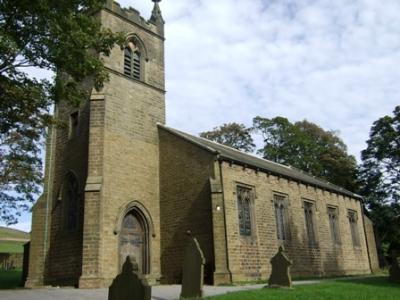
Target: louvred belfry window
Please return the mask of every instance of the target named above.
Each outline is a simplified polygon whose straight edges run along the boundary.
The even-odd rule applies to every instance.
[[[129,42],[124,51],[124,74],[135,79],[140,80],[141,78],[141,59],[140,52],[136,45],[134,43],[130,42]]]
[[[252,232],[251,208],[252,192],[252,190],[248,188],[239,186],[237,188],[238,214],[240,235],[247,236],[251,236]]]

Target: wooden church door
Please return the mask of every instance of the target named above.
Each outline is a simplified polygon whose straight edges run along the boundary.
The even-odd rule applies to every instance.
[[[120,234],[120,269],[125,261],[127,256],[131,256],[135,257],[140,272],[146,273],[146,264],[145,266],[146,258],[146,246],[145,239],[146,241],[145,231],[142,225],[137,216],[132,213],[127,214],[122,222],[122,226]]]

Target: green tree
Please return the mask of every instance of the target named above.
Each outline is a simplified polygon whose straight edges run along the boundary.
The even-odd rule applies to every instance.
[[[356,190],[356,183],[357,167],[355,158],[347,153],[347,147],[334,131],[326,131],[317,125],[305,120],[294,123],[283,117],[279,116],[271,119],[260,117],[253,118],[253,126],[255,131],[261,134],[264,140],[264,147],[258,150],[258,153],[267,159],[280,163],[292,166],[329,181],[350,190]]]
[[[384,116],[373,123],[367,143],[367,148],[361,154],[362,163],[360,167],[360,171],[361,191],[365,198],[369,209],[372,220],[375,224],[382,242],[387,247],[395,247],[400,249],[400,106],[396,106],[392,116]]]
[[[251,134],[252,128],[246,128],[245,124],[232,123],[227,123],[219,127],[215,127],[212,131],[203,132],[199,134],[202,137],[239,150],[247,152],[251,152],[255,149],[255,145]]]
[[[106,0],[17,0],[0,0],[0,201],[0,219],[10,224],[16,222],[18,214],[29,206],[38,192],[42,174],[42,163],[39,158],[40,146],[46,126],[51,122],[49,111],[51,105],[58,99],[64,99],[72,105],[79,105],[87,96],[87,91],[80,83],[87,79],[96,89],[100,89],[107,76],[100,54],[108,56],[115,43],[122,43],[122,34],[114,34],[109,30],[102,28],[100,22],[94,17]],[[27,67],[46,69],[58,74],[63,74],[63,81],[59,75],[55,81],[34,79],[25,72]]]

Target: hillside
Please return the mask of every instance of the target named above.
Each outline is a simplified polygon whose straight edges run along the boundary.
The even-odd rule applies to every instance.
[[[30,237],[29,233],[28,233],[18,230],[0,226],[0,253],[22,253],[23,251],[23,246],[28,240],[29,242]]]

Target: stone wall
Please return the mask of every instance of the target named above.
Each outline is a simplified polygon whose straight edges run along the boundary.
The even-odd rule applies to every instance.
[[[160,193],[161,229],[161,255],[162,283],[181,283],[184,251],[188,238],[185,233],[188,229],[198,241],[206,259],[205,272],[205,283],[212,284],[212,276],[214,269],[213,229],[212,224],[210,178],[213,168],[213,155],[206,151],[160,128],[159,132],[160,140]]]
[[[82,251],[82,236],[83,220],[84,198],[83,192],[87,176],[87,158],[89,123],[90,110],[88,102],[82,104],[79,110],[79,115],[78,130],[76,136],[70,137],[70,129],[69,119],[72,112],[77,111],[77,108],[70,107],[63,102],[59,102],[57,118],[67,126],[57,129],[56,136],[54,174],[51,179],[52,185],[51,201],[49,209],[49,214],[51,219],[50,223],[48,256],[46,262],[46,271],[45,284],[58,285],[72,285],[77,286],[81,273]],[[78,182],[79,205],[78,208],[78,225],[76,229],[71,230],[65,227],[67,214],[66,201],[63,197],[63,184],[66,184],[66,177],[68,173],[73,173]]]
[[[360,201],[299,183],[233,164],[222,162],[222,173],[225,203],[229,267],[233,282],[268,278],[271,270],[269,261],[276,252],[280,243],[277,239],[275,216],[273,200],[274,193],[279,193],[288,197],[288,206],[287,210],[290,239],[284,243],[289,257],[293,260],[292,275],[297,276],[320,276],[361,274],[370,273],[370,269]],[[239,234],[238,214],[236,189],[238,184],[249,187],[254,190],[255,197],[252,209],[253,229],[252,235],[247,237]],[[308,243],[303,204],[304,199],[315,204],[315,229],[317,243],[312,246]],[[341,244],[335,245],[331,236],[327,211],[327,204],[338,208],[339,213],[339,228]],[[360,241],[360,247],[353,246],[347,214],[349,209],[356,212],[358,219],[357,223]]]
[[[32,220],[31,247],[29,263],[29,272],[26,287],[40,286],[45,284],[66,285],[77,285],[81,272],[82,242],[83,208],[83,194],[87,173],[87,155],[89,123],[89,109],[88,102],[84,102],[80,107],[72,107],[61,100],[55,107],[55,116],[60,124],[49,129],[48,139],[46,147],[46,166],[44,179],[45,183],[44,192],[33,208]],[[62,195],[62,186],[68,172],[74,174],[78,182],[79,201],[78,206],[78,227],[72,231],[65,229],[65,223],[66,213],[65,200]],[[78,124],[76,134],[70,136],[70,117],[73,112],[78,112]]]

